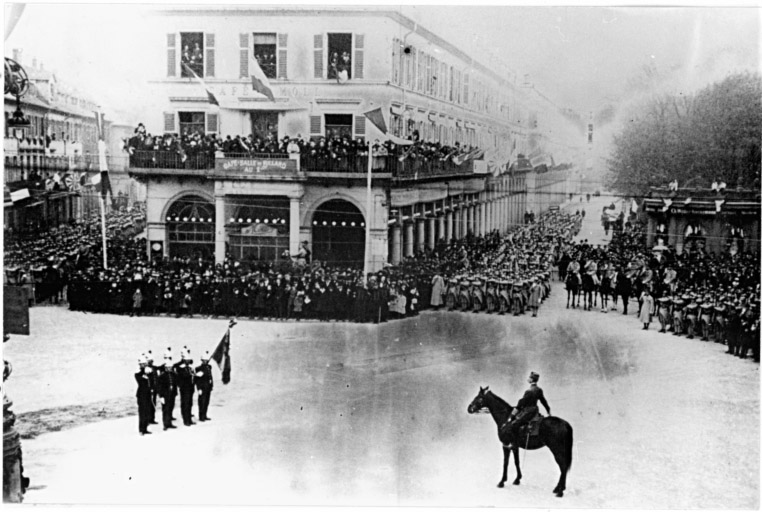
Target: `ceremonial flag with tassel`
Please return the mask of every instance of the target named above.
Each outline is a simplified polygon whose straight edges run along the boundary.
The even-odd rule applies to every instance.
[[[230,329],[238,323],[234,319],[230,321],[228,328],[212,354],[210,358],[216,362],[222,374],[222,380],[223,384],[227,384],[230,382],[231,374],[231,364],[229,352],[230,346]]]
[[[250,59],[250,67],[252,71],[251,78],[253,89],[268,98],[271,102],[276,102],[268,79],[262,70],[253,53]]]

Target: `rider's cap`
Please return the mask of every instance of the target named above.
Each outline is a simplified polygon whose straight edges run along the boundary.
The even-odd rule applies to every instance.
[[[538,382],[540,375],[534,372],[530,372],[529,379],[529,380],[533,382]]]

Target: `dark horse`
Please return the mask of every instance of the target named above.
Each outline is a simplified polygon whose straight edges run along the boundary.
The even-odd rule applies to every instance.
[[[478,394],[468,407],[468,413],[473,414],[485,409],[489,411],[498,427],[498,436],[503,446],[504,457],[502,477],[497,487],[503,488],[507,478],[507,468],[512,450],[514,456],[517,476],[512,484],[519,485],[522,477],[519,460],[519,448],[534,450],[547,446],[551,451],[561,471],[561,475],[557,485],[553,491],[557,497],[562,497],[566,487],[566,477],[572,462],[573,431],[571,425],[564,420],[556,417],[544,417],[541,421],[539,427],[539,435],[517,440],[513,436],[510,428],[507,424],[513,407],[485,387],[480,389]]]
[[[576,308],[578,305],[578,300],[579,290],[581,286],[581,282],[580,277],[578,273],[570,271],[566,273],[565,282],[565,287],[567,291],[567,310],[569,307],[569,302],[571,298],[571,302],[572,308]]]

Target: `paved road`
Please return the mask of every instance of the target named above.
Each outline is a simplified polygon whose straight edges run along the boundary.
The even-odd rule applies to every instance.
[[[143,437],[137,435],[137,418],[105,419],[24,441],[25,466],[32,482],[28,503],[158,503],[290,505],[475,506],[559,508],[759,508],[759,365],[727,356],[719,345],[641,331],[635,317],[566,310],[560,282],[553,293],[536,318],[435,312],[380,326],[347,324],[240,322],[232,336],[233,381],[226,387],[218,382],[212,395],[211,422]],[[137,351],[188,344],[194,353],[213,347],[224,331],[225,321],[132,318],[72,313],[56,308],[32,309],[33,337],[6,343],[6,356],[16,368],[8,386],[17,411],[127,399],[134,395],[134,363]],[[524,478],[521,486],[497,490],[502,455],[493,420],[487,415],[467,415],[466,406],[485,384],[512,404],[522,394],[529,371],[537,371],[555,414],[568,420],[575,430],[574,463],[562,501],[550,494],[559,474],[549,450],[523,454]],[[599,215],[588,215],[582,230],[594,231]]]

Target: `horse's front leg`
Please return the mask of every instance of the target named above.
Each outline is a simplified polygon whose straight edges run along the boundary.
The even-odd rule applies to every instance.
[[[497,486],[499,488],[503,488],[505,483],[507,480],[507,467],[509,462],[510,456],[510,449],[504,445],[503,450],[504,456],[502,477],[500,481]]]
[[[517,473],[517,478],[513,481],[513,485],[519,485],[521,480],[522,476],[519,459],[519,449],[517,445],[513,446],[513,451]]]

